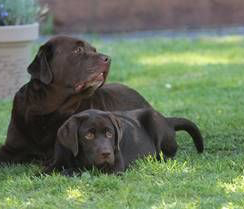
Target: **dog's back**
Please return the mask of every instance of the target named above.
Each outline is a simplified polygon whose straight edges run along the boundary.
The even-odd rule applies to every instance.
[[[124,135],[121,141],[122,150],[126,159],[130,160],[134,160],[138,156],[142,156],[150,154],[156,155],[156,159],[160,159],[160,152],[162,151],[165,158],[174,157],[176,153],[177,149],[177,143],[175,139],[175,132],[177,131],[184,130],[190,134],[199,153],[203,152],[203,139],[201,135],[200,131],[196,125],[191,121],[187,119],[183,118],[166,118],[160,113],[156,111],[151,108],[145,108],[136,110],[121,112],[116,112],[115,115],[119,117],[125,127],[124,130]]]

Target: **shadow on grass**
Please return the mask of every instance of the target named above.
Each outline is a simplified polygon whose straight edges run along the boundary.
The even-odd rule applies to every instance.
[[[69,178],[58,175],[48,176],[40,178],[32,178],[33,170],[38,170],[39,168],[35,166],[23,166],[19,165],[14,167],[2,168],[0,176],[1,187],[0,190],[0,204],[5,208],[22,207],[20,208],[31,207],[41,208],[49,206],[63,208],[114,208],[163,208],[167,207],[180,208],[221,208],[232,205],[236,207],[242,207],[244,197],[243,188],[244,183],[243,174],[243,167],[239,167],[239,162],[233,162],[235,156],[226,156],[220,157],[207,153],[200,156],[194,152],[187,154],[181,152],[176,158],[176,160],[171,160],[166,163],[155,162],[150,156],[145,160],[138,160],[123,176],[105,175],[94,175],[88,171],[80,177]]]

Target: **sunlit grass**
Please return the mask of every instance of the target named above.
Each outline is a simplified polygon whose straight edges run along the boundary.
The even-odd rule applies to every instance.
[[[151,66],[156,65],[171,64],[175,63],[188,65],[193,66],[199,65],[218,64],[243,64],[244,60],[240,57],[236,58],[235,57],[215,55],[216,54],[192,53],[188,52],[186,53],[175,53],[165,54],[153,56],[148,56],[142,57],[138,59],[139,64],[149,65]]]
[[[215,44],[217,43],[226,44],[228,43],[233,44],[237,44],[241,42],[243,42],[244,39],[243,36],[232,35],[234,36],[229,36],[217,37],[219,36],[213,37],[202,37],[201,40],[206,42]]]
[[[72,189],[74,188],[68,188],[66,191],[67,195],[67,199],[77,201],[83,203],[81,202],[85,202],[86,198],[84,192],[85,191],[82,191],[78,188]]]
[[[219,186],[222,187],[227,194],[232,194],[230,193],[237,192],[244,193],[244,176],[242,175],[240,176],[239,176],[233,179],[231,179],[231,182],[227,183],[219,182]]]

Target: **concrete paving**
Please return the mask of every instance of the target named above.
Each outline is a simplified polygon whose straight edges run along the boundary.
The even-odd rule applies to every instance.
[[[71,36],[84,39],[88,41],[96,39],[101,40],[106,42],[124,40],[130,41],[142,39],[162,37],[172,39],[178,39],[182,38],[195,39],[202,37],[208,36],[213,37],[221,37],[229,35],[237,35],[244,36],[244,26],[240,26],[236,27],[231,27],[213,28],[191,29],[169,30],[146,31],[128,32],[120,33],[100,34],[96,33],[90,34],[63,34]],[[37,42],[42,43],[49,39],[52,36],[45,36],[41,35]]]

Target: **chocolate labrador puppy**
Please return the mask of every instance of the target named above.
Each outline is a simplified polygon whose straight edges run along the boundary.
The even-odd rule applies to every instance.
[[[123,85],[117,84],[111,84],[103,85],[108,74],[111,60],[108,56],[98,53],[94,47],[84,41],[64,36],[58,36],[50,40],[42,46],[41,46],[37,55],[27,69],[31,76],[30,81],[19,89],[14,98],[11,119],[8,129],[6,142],[0,149],[0,163],[13,163],[29,162],[35,159],[48,159],[52,156],[56,137],[57,130],[67,118],[76,113],[88,109],[93,108],[110,111],[119,110],[130,110],[145,107],[150,107],[149,103],[139,94],[135,91]]]
[[[57,140],[55,148],[55,159],[52,165],[47,168],[45,172],[48,173],[54,170],[60,170],[65,169],[72,173],[73,170],[80,169],[88,169],[94,166],[99,168],[106,172],[119,172],[123,171],[136,159],[149,155],[155,155],[157,160],[160,160],[160,152],[162,151],[165,160],[175,156],[177,149],[177,144],[175,138],[175,132],[182,130],[187,131],[191,136],[198,152],[202,153],[204,148],[201,134],[197,126],[189,120],[182,118],[165,118],[158,112],[150,108],[145,108],[130,111],[110,112],[106,112],[98,110],[87,110],[72,116],[58,129]]]

